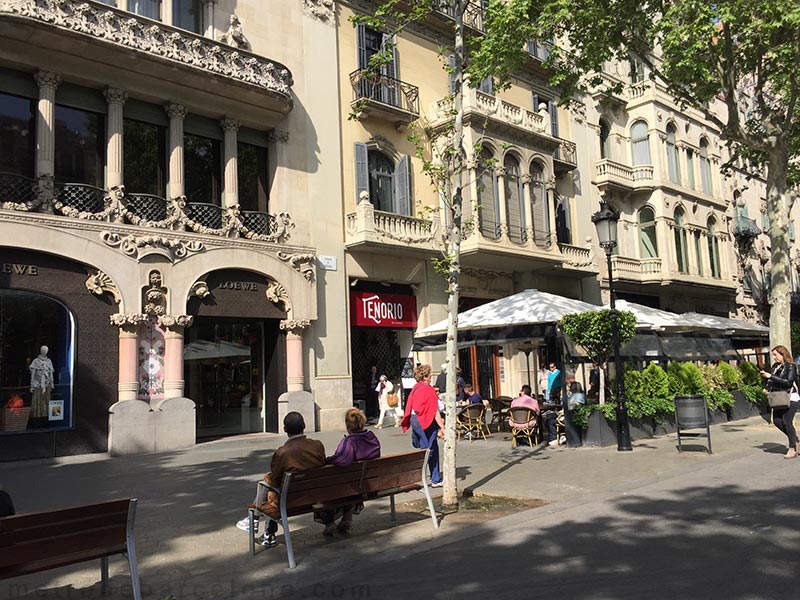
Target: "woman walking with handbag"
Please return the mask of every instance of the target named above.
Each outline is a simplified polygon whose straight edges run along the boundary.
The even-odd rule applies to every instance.
[[[388,379],[386,375],[381,375],[376,390],[378,397],[380,409],[380,415],[375,428],[382,428],[385,417],[387,414],[391,413],[395,420],[395,426],[399,428],[402,418],[402,411],[399,405],[399,400],[398,396],[394,391],[394,386]]]
[[[774,362],[771,372],[762,370],[760,373],[766,384],[765,388],[768,394],[769,404],[773,411],[773,424],[788,437],[789,446],[784,458],[789,459],[797,457],[800,451],[800,447],[793,421],[800,404],[797,394],[792,393],[796,387],[797,373],[797,368],[790,353],[786,347],[780,344],[772,349],[772,355]]]

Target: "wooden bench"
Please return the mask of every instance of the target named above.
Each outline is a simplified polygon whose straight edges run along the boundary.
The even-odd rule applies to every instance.
[[[280,489],[270,486],[264,481],[259,482],[259,498],[263,487],[279,495],[280,503],[280,523],[284,531],[289,568],[295,568],[296,563],[293,551],[288,517],[310,513],[321,508],[334,509],[338,507],[386,497],[390,497],[391,521],[395,523],[395,494],[423,489],[435,529],[439,526],[425,473],[429,451],[425,449],[358,462],[346,467],[331,465],[300,471],[286,473]],[[256,515],[269,519],[263,512],[250,508],[249,513],[250,526],[249,543],[251,555],[255,553],[255,532],[254,522]]]
[[[12,516],[0,518],[0,580],[52,569],[100,558],[101,574],[101,590],[103,594],[108,593],[108,556],[124,554],[128,560],[134,600],[142,600],[138,574],[133,533],[137,499],[120,499],[111,501],[65,509]]]

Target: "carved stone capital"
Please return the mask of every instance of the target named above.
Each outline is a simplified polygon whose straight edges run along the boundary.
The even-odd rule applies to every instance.
[[[47,71],[39,70],[34,74],[34,78],[37,84],[40,88],[49,87],[55,89],[60,85],[61,81],[60,75]]]
[[[532,176],[529,174],[524,174],[521,176],[521,180],[523,184],[530,184],[532,181]]]
[[[171,103],[165,106],[165,111],[170,119],[183,119],[186,117],[187,111],[183,105],[175,103]]]
[[[128,97],[127,91],[121,89],[109,87],[103,92],[106,99],[109,104],[123,104],[127,101]]]
[[[120,304],[121,300],[120,292],[111,277],[102,271],[95,269],[87,269],[88,277],[85,284],[88,291],[100,297],[105,293],[109,293],[113,298],[116,304]]]
[[[231,117],[226,115],[223,119],[220,120],[220,125],[223,131],[238,131],[240,125],[239,121]]]
[[[287,291],[283,285],[278,282],[273,280],[268,285],[266,289],[266,295],[268,300],[280,308],[285,312],[289,312],[291,309],[291,302]]]
[[[302,330],[310,326],[310,320],[302,319],[286,319],[279,322],[279,327],[281,330],[297,334],[299,335]]]
[[[192,325],[194,316],[190,315],[162,315],[157,318],[157,322],[159,326],[175,330],[181,330]]]
[[[189,296],[192,297],[204,298],[210,295],[210,291],[205,281],[199,280],[194,283],[190,289]]]
[[[335,15],[334,0],[303,0],[303,9],[306,14],[324,23],[332,23]]]
[[[289,132],[285,130],[274,129],[269,132],[268,136],[268,140],[270,144],[281,143],[289,143]]]
[[[312,282],[314,281],[314,267],[316,259],[315,254],[307,253],[291,254],[284,252],[278,252],[277,257],[281,260],[288,263],[292,268],[302,274],[307,281]]]
[[[147,315],[139,313],[116,313],[109,316],[110,324],[121,328],[130,328],[135,327],[141,323],[145,322],[149,319]]]
[[[500,177],[501,176],[505,176],[506,172],[506,168],[503,166],[497,166],[494,171],[496,176]]]

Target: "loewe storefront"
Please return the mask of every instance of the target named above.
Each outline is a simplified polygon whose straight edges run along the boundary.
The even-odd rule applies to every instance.
[[[116,400],[118,348],[117,338],[118,330],[110,325],[109,316],[117,310],[109,295],[96,296],[87,290],[86,283],[91,269],[79,263],[39,252],[0,248],[0,461],[106,451],[108,440],[108,409]]]
[[[184,354],[185,395],[196,402],[197,439],[266,431],[277,432],[278,398],[286,389],[286,336],[279,328],[279,321],[286,318],[286,313],[266,296],[268,281],[263,275],[240,269],[225,269],[206,274],[203,279],[208,289],[207,296],[190,298],[187,311],[194,316],[193,325],[185,330]]]

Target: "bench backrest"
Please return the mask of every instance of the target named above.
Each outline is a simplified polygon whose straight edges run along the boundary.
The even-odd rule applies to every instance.
[[[346,467],[330,465],[301,471],[286,473],[282,488],[288,515],[306,513],[312,506],[352,498],[374,498],[392,493],[421,488],[426,450],[418,450],[412,452],[387,456],[376,459],[356,462]]]
[[[100,503],[52,511],[16,515],[0,519],[0,579],[41,571],[125,552],[129,522],[131,526],[135,513],[136,499],[120,499]]]

